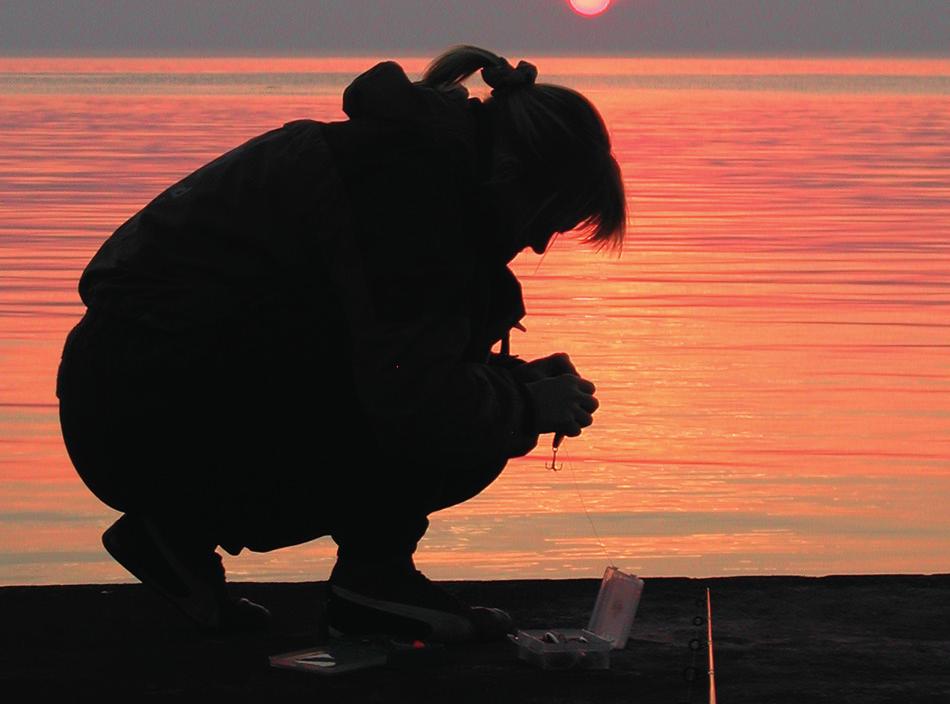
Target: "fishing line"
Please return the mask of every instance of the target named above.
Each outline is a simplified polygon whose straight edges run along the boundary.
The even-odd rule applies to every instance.
[[[571,481],[591,528],[594,537],[607,559],[609,566],[615,566],[616,564],[599,535],[585,503],[576,478],[574,469],[568,453],[566,451],[562,466],[570,466]],[[562,233],[554,232],[537,264],[534,272],[536,276],[549,251]],[[551,465],[546,467],[554,471],[558,471],[557,458],[560,447],[559,439],[563,439],[563,436],[558,436],[554,445]]]
[[[547,254],[551,249],[558,236],[561,233],[555,233],[552,237],[539,259],[537,264],[533,275],[537,275],[545,258],[546,258]]]
[[[573,464],[568,453],[561,449],[561,452],[565,452],[564,465],[570,469],[569,473],[579,500],[590,525],[596,541],[604,553],[609,565],[613,566],[616,565],[605,545],[601,539],[584,501],[580,487],[576,479]]]

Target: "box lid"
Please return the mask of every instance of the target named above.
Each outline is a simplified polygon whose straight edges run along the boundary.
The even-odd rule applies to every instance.
[[[627,574],[612,566],[608,566],[605,572],[589,623],[586,630],[612,642],[614,649],[621,649],[625,647],[635,616],[645,582],[634,575]]]

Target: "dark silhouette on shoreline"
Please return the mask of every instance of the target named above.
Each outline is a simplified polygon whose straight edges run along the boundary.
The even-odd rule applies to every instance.
[[[86,268],[78,286],[89,311],[67,338],[57,383],[64,440],[79,475],[99,499],[125,514],[102,536],[105,547],[130,572],[173,602],[203,629],[215,632],[264,630],[270,619],[265,607],[228,595],[218,549],[267,551],[331,535],[340,548],[330,580],[328,615],[331,633],[383,633],[451,642],[495,639],[513,628],[509,615],[498,609],[468,606],[415,571],[412,554],[428,526],[428,514],[476,496],[500,474],[508,460],[531,451],[541,434],[579,435],[597,408],[593,387],[562,352],[528,363],[510,354],[508,335],[524,315],[520,286],[506,264],[525,247],[542,254],[555,233],[579,229],[594,246],[620,247],[626,218],[623,184],[602,119],[586,99],[570,89],[536,83],[537,70],[474,47],[458,47],[435,60],[419,83],[411,83],[397,63],[383,62],[357,78],[344,93],[345,122],[299,120],[249,140],[168,188],[112,234]],[[493,92],[486,101],[470,98],[461,82],[478,70]]]

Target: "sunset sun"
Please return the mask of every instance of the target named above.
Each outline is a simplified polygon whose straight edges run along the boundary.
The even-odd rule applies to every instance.
[[[600,14],[609,7],[611,0],[569,0],[571,7],[579,14],[586,16],[594,16]]]

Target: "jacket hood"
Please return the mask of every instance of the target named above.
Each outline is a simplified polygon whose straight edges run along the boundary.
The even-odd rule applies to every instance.
[[[345,90],[343,96],[343,110],[350,119],[371,119],[397,123],[427,131],[437,140],[450,142],[447,146],[462,150],[465,158],[470,159],[473,166],[479,164],[480,143],[486,143],[488,126],[483,114],[481,101],[470,97],[464,87],[451,90],[442,90],[417,82],[411,82],[402,67],[395,62],[387,61],[378,64],[356,78]]]
[[[378,64],[356,78],[343,92],[343,109],[349,118],[372,118],[405,122],[430,122],[444,119],[447,113],[462,113],[466,110],[467,93],[464,89],[448,92],[440,91],[420,83],[412,83],[400,65],[389,60]]]

